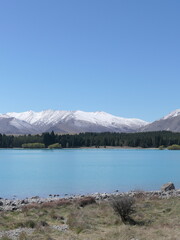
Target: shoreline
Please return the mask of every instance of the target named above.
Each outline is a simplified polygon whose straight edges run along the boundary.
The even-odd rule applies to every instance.
[[[74,150],[78,149],[76,150],[83,149],[105,149],[103,150],[108,149],[121,149],[128,150],[126,149],[142,150],[159,150],[159,148],[147,148],[137,147],[121,146],[123,147],[119,146],[105,146],[107,147],[101,146],[97,147],[93,146],[89,147],[84,147],[68,148],[56,148],[52,149],[46,148],[0,148],[1,151],[1,149],[4,150],[52,150],[50,151],[55,150]]]
[[[69,195],[65,196],[53,195],[50,194],[49,197],[43,197],[35,196],[29,197],[22,199],[16,199],[0,198],[0,211],[15,211],[20,210],[24,207],[30,205],[39,205],[47,203],[68,201],[69,202],[74,202],[82,199],[92,198],[96,201],[108,201],[111,197],[116,196],[120,196],[139,197],[143,197],[148,199],[152,199],[156,198],[160,199],[179,198],[180,198],[180,189],[172,189],[174,190],[161,191],[163,190],[147,191],[143,191],[139,190],[135,191],[123,192],[116,191],[111,193],[98,193],[100,192],[90,194],[76,195]]]
[[[122,146],[124,147],[118,146],[107,146],[105,147],[101,146],[97,148],[98,147],[92,146],[94,147],[86,147],[72,148],[70,149],[126,149],[124,150],[128,149],[132,149],[137,150],[135,149],[142,150],[147,150],[145,149],[156,150],[157,149],[158,151],[158,148],[148,148],[136,147]]]

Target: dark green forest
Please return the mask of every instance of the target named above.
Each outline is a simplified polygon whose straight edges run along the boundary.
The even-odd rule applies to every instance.
[[[49,133],[44,133],[40,135],[18,135],[20,136],[0,134],[0,148],[21,148],[23,144],[30,143],[42,143],[47,147],[52,144],[59,143],[62,148],[67,148],[90,147],[102,147],[111,146],[118,147],[118,146],[122,147],[126,146],[131,147],[154,148],[157,148],[163,145],[167,147],[174,144],[180,145],[180,133],[175,133],[167,131],[162,131],[160,132],[152,132],[130,133],[111,133],[107,132],[103,133],[84,133],[76,134],[70,135],[72,134],[58,135],[53,132]]]

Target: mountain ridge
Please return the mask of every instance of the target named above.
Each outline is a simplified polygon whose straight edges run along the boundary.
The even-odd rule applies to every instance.
[[[40,134],[44,132],[48,132],[53,131],[56,133],[69,133],[92,132],[122,132],[126,133],[131,132],[165,131],[180,132],[180,109],[175,109],[177,110],[171,112],[167,115],[153,122],[147,122],[140,119],[134,118],[126,118],[115,116],[111,114],[101,111],[91,112],[86,112],[78,110],[77,111],[73,111],[53,110],[49,109],[44,111],[36,112],[31,110],[29,111],[17,113],[18,112],[9,112],[5,114],[0,114],[0,133],[7,134]]]
[[[140,128],[139,130],[140,132],[155,131],[165,131],[180,132],[180,109],[177,109],[171,112],[167,115],[161,118],[160,119],[148,124],[147,125]]]
[[[92,132],[135,132],[139,128],[148,124],[149,123],[140,119],[132,118],[124,118],[113,115],[102,111],[90,112],[86,112],[78,110],[76,111],[70,111],[52,110],[50,109],[39,112],[31,111],[33,110],[18,113],[14,112],[9,112],[5,114],[1,114],[0,117],[6,119],[10,124],[9,128],[15,127],[17,128],[13,130],[12,134],[27,133],[40,133],[48,131],[54,131],[57,133],[69,133]],[[24,124],[27,123],[27,128],[29,125],[29,129],[30,130],[26,131],[25,127],[18,129],[18,123],[20,126],[20,121],[22,121],[22,125],[26,125]],[[10,132],[8,128],[8,124],[6,124],[7,129],[4,129],[3,133]],[[14,121],[18,122],[13,125],[9,119],[10,118],[14,119]]]

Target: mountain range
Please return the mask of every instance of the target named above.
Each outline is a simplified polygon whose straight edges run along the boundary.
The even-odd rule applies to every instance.
[[[144,132],[151,131],[161,131],[163,130],[175,132],[180,132],[180,109],[177,109],[164,117],[149,124],[141,128],[140,127],[140,131]]]
[[[159,120],[155,121],[151,123],[144,121],[140,119],[130,118],[124,118],[115,116],[105,112],[94,112],[72,111],[48,110],[39,112],[29,111],[20,113],[12,112],[4,114],[0,114],[0,133],[5,134],[39,134],[45,132],[49,132],[53,131],[56,133],[69,133],[92,132],[134,132],[153,131],[170,130],[168,131],[180,132],[180,109],[179,109],[172,112]]]

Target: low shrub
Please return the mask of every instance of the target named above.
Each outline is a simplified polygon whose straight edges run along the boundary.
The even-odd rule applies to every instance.
[[[24,143],[26,144],[22,144],[22,148],[34,149],[38,149],[45,148],[45,144],[41,143]]]
[[[32,203],[30,204],[29,204],[22,206],[22,211],[25,212],[29,211],[31,209],[39,209],[40,207],[41,206],[37,203]]]
[[[61,221],[63,224],[65,219],[62,215],[60,215],[57,213],[56,212],[53,208],[50,213],[49,214],[49,215],[52,219]]]
[[[180,150],[180,145],[177,145],[175,144],[170,146],[166,149],[171,150]]]
[[[17,222],[15,225],[16,228],[27,228],[25,227],[30,228],[35,228],[37,224],[34,220],[26,220],[28,221],[21,222]]]
[[[159,145],[159,150],[164,150],[165,148],[164,144],[163,146],[162,144],[160,147]]]
[[[136,211],[134,211],[134,207],[135,199],[133,197],[125,196],[115,196],[111,198],[110,203],[116,214],[121,217],[123,223],[125,224],[129,223],[130,224],[135,224],[135,221],[129,216]]]
[[[55,209],[55,207],[64,206],[72,204],[71,200],[67,199],[59,199],[59,200],[47,202],[42,203],[41,206],[41,207],[46,208],[50,208],[54,207]]]
[[[57,143],[51,145],[49,145],[48,148],[51,149],[61,149],[62,148],[61,144]]]
[[[25,227],[30,228],[35,228],[37,223],[35,221],[31,220],[27,220],[24,224]]]
[[[37,223],[37,226],[41,227],[45,227],[50,225],[45,221],[41,221]]]
[[[90,196],[91,197],[86,197],[79,199],[78,198],[78,202],[77,200],[79,206],[82,207],[83,207],[90,204],[96,203],[95,198]]]
[[[56,204],[59,208],[59,206],[67,206],[72,204],[72,201],[69,199],[60,199],[56,201]]]

